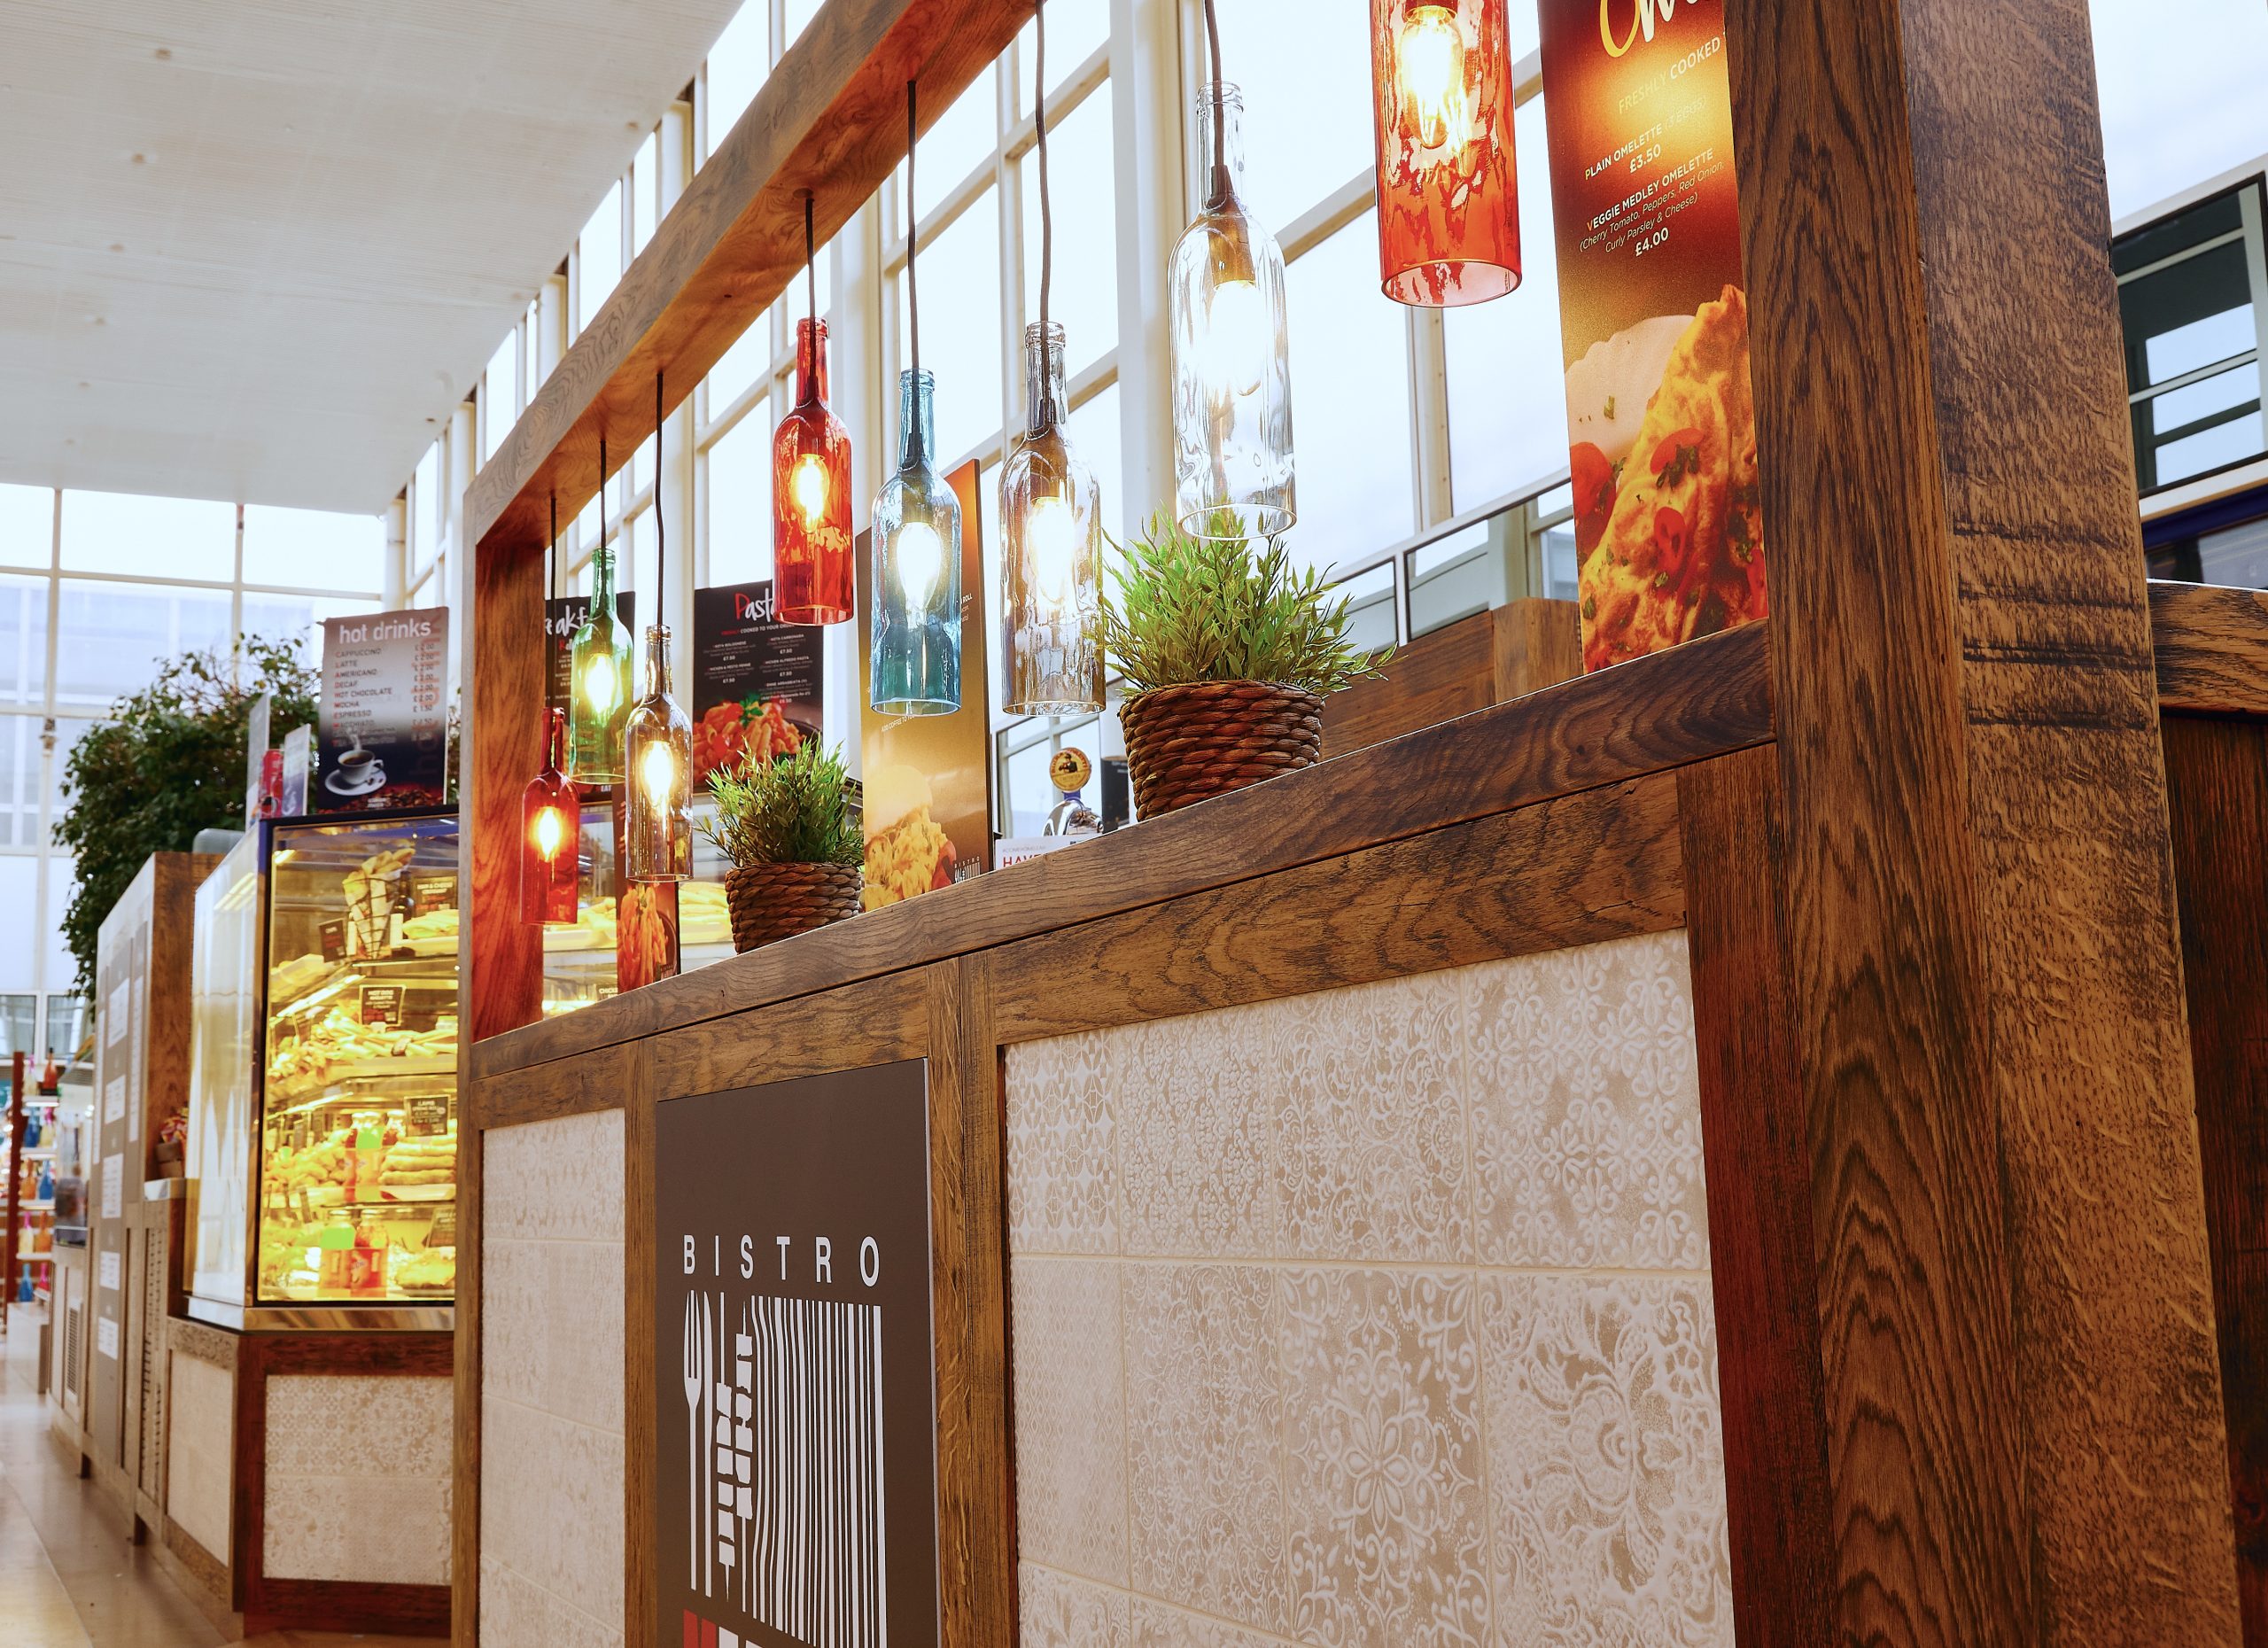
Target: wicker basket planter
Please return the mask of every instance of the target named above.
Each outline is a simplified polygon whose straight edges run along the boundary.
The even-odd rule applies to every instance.
[[[859,913],[861,872],[858,867],[829,863],[781,863],[735,868],[726,873],[725,883],[736,952],[744,953],[767,944]]]
[[[1154,817],[1265,779],[1314,765],[1321,758],[1323,700],[1317,694],[1266,682],[1223,681],[1165,686],[1140,693],[1125,700],[1120,714],[1136,811],[1141,818]]]

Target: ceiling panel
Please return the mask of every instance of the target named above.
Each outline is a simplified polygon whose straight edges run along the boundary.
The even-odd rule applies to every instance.
[[[740,3],[736,0],[7,0],[0,7],[0,480],[375,512],[390,498]]]

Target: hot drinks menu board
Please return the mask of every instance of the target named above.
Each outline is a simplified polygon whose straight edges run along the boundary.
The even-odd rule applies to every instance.
[[[588,595],[576,595],[546,602],[547,657],[546,708],[565,710],[570,708],[571,640],[586,618],[590,602]],[[642,639],[636,628],[634,592],[617,590],[615,601],[617,615],[633,637],[633,670],[642,669]]]
[[[1765,615],[1765,558],[1721,0],[1541,0],[1542,55],[1558,268],[1585,668],[1596,669]]]
[[[694,783],[701,787],[718,768],[733,768],[751,754],[762,760],[794,753],[806,739],[820,736],[823,725],[823,629],[774,621],[773,585],[763,581],[695,591],[693,644]]]
[[[325,620],[319,735],[323,773],[311,786],[310,800],[316,813],[440,805],[444,802],[447,747],[447,610],[436,607]]]

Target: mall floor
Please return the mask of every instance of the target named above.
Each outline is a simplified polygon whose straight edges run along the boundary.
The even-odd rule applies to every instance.
[[[97,1504],[93,1485],[73,1475],[46,1434],[49,1418],[36,1388],[39,1310],[11,1306],[6,1335],[0,1337],[0,1644],[8,1648],[214,1648],[240,1642],[260,1648],[428,1648],[408,1637],[286,1630],[249,1637],[211,1619],[160,1567],[150,1549],[132,1545],[119,1517]]]

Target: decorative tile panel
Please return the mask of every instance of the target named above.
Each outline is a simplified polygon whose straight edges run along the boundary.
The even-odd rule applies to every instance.
[[[233,1480],[234,1371],[175,1350],[171,1356],[167,1398],[171,1410],[167,1444],[167,1512],[206,1552],[224,1566],[230,1560]]]
[[[1683,935],[1667,933],[1014,1047],[1007,1060],[1014,1417],[1025,1642],[1155,1648],[1722,1648],[1732,1636],[1691,993]]]
[[[1642,1643],[1668,1648],[1728,1648],[1734,1643],[1713,1306],[1708,1284],[1651,1278],[1494,1277],[1485,1279],[1481,1301],[1500,1642],[1508,1648],[1550,1644]]]
[[[1273,1272],[1261,1267],[1145,1265],[1126,1266],[1124,1299],[1131,1581],[1134,1590],[1248,1624],[1280,1630],[1285,1619],[1285,1530],[1282,1487],[1282,1404],[1278,1351],[1279,1307]]]
[[[1027,1561],[1019,1567],[1020,1648],[1129,1648],[1129,1597],[1122,1591],[1109,1590]]]
[[[486,1131],[483,1140],[482,1412],[480,1615],[483,1648],[610,1647],[624,1641],[625,1324],[624,1127],[621,1112],[609,1110]]]
[[[1124,1048],[1123,1032],[1100,1032],[1011,1046],[1006,1058],[1006,1141],[1010,1169],[1007,1200],[1012,1248],[1018,1252],[1113,1253],[1119,1252],[1118,1171],[1114,1100],[1117,1084],[1106,1060]]]
[[[1695,1271],[1707,1268],[1706,1212],[1689,970],[1682,932],[1625,939],[1463,970],[1480,1263],[1492,1265]]]
[[[1107,1261],[1034,1257],[1015,1259],[1011,1265],[1011,1310],[1016,1460],[1017,1526],[1021,1554],[1028,1559],[1125,1584],[1127,1576],[1126,1403],[1123,1387],[1119,1269]]]
[[[1293,1635],[1304,1643],[1478,1646],[1486,1640],[1490,1608],[1483,1500],[1480,1364],[1471,1318],[1474,1290],[1470,1273],[1304,1270],[1284,1273],[1283,1345]]]

